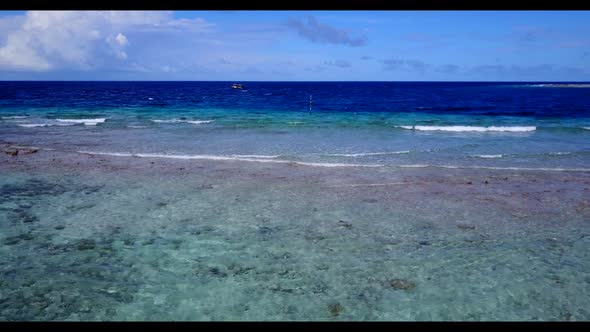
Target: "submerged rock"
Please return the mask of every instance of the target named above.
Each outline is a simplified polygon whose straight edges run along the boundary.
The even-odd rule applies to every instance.
[[[27,212],[23,211],[23,212],[18,213],[18,219],[24,223],[29,223],[38,221],[38,218],[35,216]]]
[[[30,179],[19,184],[7,184],[0,187],[0,199],[6,199],[4,200],[12,199],[15,197],[23,198],[28,197],[36,197],[42,195],[49,195],[56,196],[64,193],[67,191],[65,187],[59,184],[51,183],[43,180],[35,179]]]
[[[6,245],[14,245],[20,242],[21,239],[17,236],[11,236],[13,237],[8,237],[4,239],[3,244]]]
[[[352,224],[343,220],[339,220],[339,226],[343,227],[347,229],[351,229],[353,226]]]
[[[362,202],[367,203],[376,203],[379,201],[376,199],[365,199],[363,200],[362,201]]]
[[[82,209],[87,209],[91,208],[95,206],[96,205],[91,203],[87,203],[85,204],[68,206],[67,209],[74,212],[75,211],[84,210]]]
[[[217,277],[227,277],[227,273],[218,267],[212,267],[210,268],[209,269],[209,273]]]
[[[311,287],[311,291],[316,294],[325,294],[329,288],[328,285],[323,282],[321,282],[316,284]]]
[[[263,226],[258,228],[258,232],[263,235],[267,235],[273,232],[273,229],[271,227]]]
[[[130,236],[125,236],[122,240],[124,245],[127,246],[133,246],[135,244],[136,240],[136,239]]]
[[[30,240],[34,239],[34,236],[32,234],[28,233],[23,233],[25,234],[20,235],[21,239],[26,240]]]
[[[145,240],[140,243],[144,246],[146,246],[154,244],[156,240],[155,238],[149,238]]]
[[[474,225],[462,224],[458,224],[457,227],[462,230],[472,230],[476,228]]]
[[[340,303],[336,302],[328,304],[328,310],[330,314],[330,316],[334,318],[339,316],[344,309],[344,308]]]
[[[270,285],[269,289],[274,292],[292,293],[294,293],[295,289],[291,288],[285,288],[279,285],[276,284],[271,286]]]
[[[402,290],[409,291],[413,289],[417,286],[415,282],[403,279],[393,279],[388,282],[391,288],[395,289],[396,290]]]
[[[236,276],[240,275],[245,274],[254,269],[253,267],[246,267],[233,263],[231,263],[227,268],[232,274]]]
[[[34,239],[34,236],[30,233],[24,233],[18,235],[5,238],[3,242],[4,245],[13,245],[17,244],[22,241],[28,241]]]
[[[83,251],[84,250],[90,250],[95,248],[96,247],[96,243],[94,240],[90,239],[83,239],[78,242],[76,246],[77,250]]]

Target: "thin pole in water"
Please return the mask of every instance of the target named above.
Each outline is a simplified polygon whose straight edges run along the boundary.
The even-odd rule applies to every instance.
[[[311,113],[312,109],[312,95],[310,95],[309,106],[309,113]]]

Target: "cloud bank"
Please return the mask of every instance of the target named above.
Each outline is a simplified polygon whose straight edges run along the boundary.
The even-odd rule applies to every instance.
[[[307,16],[307,23],[304,20],[292,18],[287,22],[287,26],[294,30],[302,37],[314,43],[325,44],[346,45],[353,47],[363,46],[367,44],[369,38],[365,35],[354,37],[350,36],[346,30],[339,29],[319,22],[315,17],[310,15],[311,16]]]
[[[0,49],[0,69],[9,70],[44,71],[63,68],[82,70],[89,70],[127,60],[128,56],[126,49],[131,43],[129,35],[135,32],[184,30],[197,31],[205,31],[211,28],[211,24],[201,19],[174,19],[171,12],[143,11],[28,11],[18,24],[0,24],[0,27],[8,26],[6,33],[6,42]]]

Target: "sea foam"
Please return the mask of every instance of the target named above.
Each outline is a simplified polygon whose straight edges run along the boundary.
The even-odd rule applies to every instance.
[[[81,124],[79,123],[89,126],[95,126],[99,123],[104,123],[106,120],[106,118],[97,118],[93,119],[55,119],[59,122],[77,124]]]
[[[33,123],[31,124],[18,124],[18,126],[29,128],[40,127],[61,126],[71,126],[76,124],[74,123],[57,123],[59,124],[51,123]]]
[[[0,118],[4,119],[24,119],[28,117],[29,116],[4,116]]]
[[[423,168],[430,167],[434,168],[455,169],[477,169],[500,170],[528,171],[554,171],[565,172],[569,171],[578,172],[590,172],[590,168],[539,168],[517,167],[504,167],[482,166],[466,166],[444,165],[435,165],[417,164],[413,165],[412,164],[408,165],[388,165],[392,167],[405,168]]]
[[[496,158],[501,158],[505,155],[501,154],[487,155],[483,154],[485,155],[473,155],[470,157],[483,158],[491,159]]]
[[[536,126],[492,126],[488,127],[476,126],[421,126],[396,126],[399,128],[411,130],[428,131],[438,131],[461,132],[495,132],[527,132],[536,130]]]
[[[266,159],[272,159],[280,157],[281,156],[275,155],[231,155],[232,157],[241,158],[249,158]]]
[[[155,119],[157,120],[152,120],[153,122],[158,123],[183,123],[200,124],[204,124],[213,122],[213,120],[191,120],[175,119],[165,120]]]
[[[29,128],[38,127],[43,127],[50,126],[50,124],[20,124],[17,126]]]
[[[252,162],[275,163],[310,166],[321,167],[382,167],[385,165],[375,164],[358,164],[336,163],[298,162],[300,161],[280,160],[275,160],[268,158],[249,158],[233,156],[215,155],[174,155],[162,154],[140,153],[128,153],[106,152],[77,151],[80,153],[94,155],[105,155],[123,157],[155,158],[177,159],[190,160],[206,160],[229,161],[245,161]]]
[[[332,156],[351,157],[361,157],[365,156],[384,155],[390,155],[403,154],[407,154],[411,152],[409,150],[405,150],[403,151],[382,152],[371,152],[363,153],[343,154],[323,154],[321,155],[328,156]]]

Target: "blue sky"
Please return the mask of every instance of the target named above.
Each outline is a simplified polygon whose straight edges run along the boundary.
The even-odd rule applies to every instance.
[[[170,12],[148,11],[123,12],[53,11],[0,11],[0,80],[131,80],[330,81],[334,80],[363,81],[590,81],[590,11],[180,11]]]

